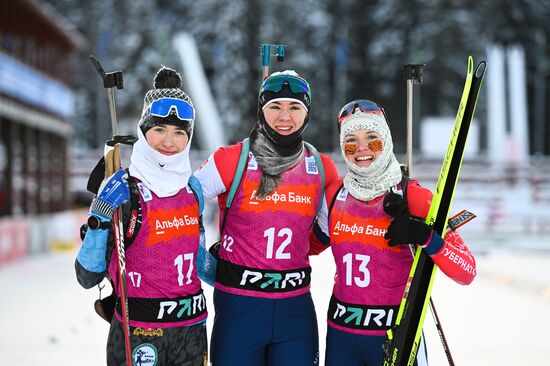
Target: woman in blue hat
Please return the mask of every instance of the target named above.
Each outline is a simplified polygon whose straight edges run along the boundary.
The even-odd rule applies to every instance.
[[[126,365],[125,340],[117,272],[117,257],[113,242],[112,213],[121,205],[124,239],[131,354],[133,364],[164,365],[205,365],[207,358],[207,345],[205,324],[207,315],[206,303],[197,273],[197,259],[202,230],[200,218],[200,188],[192,174],[189,158],[189,152],[193,132],[195,113],[191,100],[181,88],[181,76],[174,70],[163,67],[155,75],[154,88],[146,93],[142,113],[137,129],[138,139],[134,146],[128,171],[120,170],[104,181],[91,205],[87,231],[75,263],[77,278],[82,287],[90,288],[98,284],[105,278],[111,278],[117,301],[109,306],[104,300],[98,312],[111,324],[107,342],[107,365]]]

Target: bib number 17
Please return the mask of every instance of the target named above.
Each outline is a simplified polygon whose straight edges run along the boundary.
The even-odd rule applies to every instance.
[[[192,281],[191,277],[193,269],[194,254],[192,253],[179,254],[174,261],[174,265],[177,269],[178,275],[178,282],[179,286],[184,286],[184,281],[186,278],[185,285],[189,285]],[[187,267],[187,271],[184,275],[184,269],[185,263],[184,262],[188,263]]]

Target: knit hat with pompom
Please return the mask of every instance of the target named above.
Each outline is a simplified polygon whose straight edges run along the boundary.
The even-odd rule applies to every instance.
[[[181,89],[182,81],[180,74],[176,71],[163,65],[157,72],[154,78],[154,89],[149,90],[145,95],[143,108],[139,124],[139,126],[144,135],[151,128],[155,125],[164,124],[173,125],[181,128],[185,130],[190,137],[194,124],[194,119],[190,120],[183,120],[178,118],[175,110],[171,112],[168,116],[162,117],[151,115],[151,104],[155,101],[164,98],[172,98],[184,100],[192,106],[193,104],[188,95]]]

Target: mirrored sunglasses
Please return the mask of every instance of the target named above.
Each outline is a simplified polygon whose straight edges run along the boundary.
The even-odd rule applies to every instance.
[[[382,113],[386,118],[384,110],[381,106],[374,102],[366,99],[360,100],[355,100],[348,103],[341,109],[338,115],[338,124],[340,124],[346,119],[353,114],[356,109],[357,108],[366,113],[373,112],[377,112]]]
[[[304,79],[300,77],[291,75],[276,75],[267,78],[263,82],[259,92],[259,95],[266,91],[273,92],[280,92],[285,84],[288,84],[292,93],[306,93],[310,96],[310,88],[308,82]]]
[[[162,117],[166,117],[174,111],[177,117],[181,120],[190,121],[194,120],[195,116],[195,112],[193,106],[185,100],[174,98],[162,98],[154,101],[151,105],[150,110],[150,114],[154,116]]]

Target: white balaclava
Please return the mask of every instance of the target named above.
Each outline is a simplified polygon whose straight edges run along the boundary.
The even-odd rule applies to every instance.
[[[364,112],[357,107],[353,114],[341,122],[340,133],[340,143],[341,151],[348,168],[348,172],[344,179],[344,186],[350,193],[354,197],[359,200],[368,201],[373,199],[383,194],[401,181],[402,175],[400,166],[393,152],[393,144],[391,134],[388,125],[384,116],[380,111]],[[383,149],[378,158],[367,167],[361,167],[349,160],[344,151],[344,139],[351,131],[362,129],[377,132],[383,141]]]
[[[191,143],[191,135],[184,150],[176,154],[168,156],[161,153],[155,150],[149,145],[144,136],[140,127],[137,127],[138,141],[134,144],[131,159],[131,163],[129,169],[131,175],[141,180],[145,186],[155,193],[159,197],[168,197],[176,194],[187,185],[189,178],[193,172],[191,167],[189,154]]]
[[[187,185],[189,179],[193,172],[191,167],[189,154],[194,128],[194,120],[181,120],[175,115],[171,114],[166,117],[151,116],[150,112],[151,104],[156,100],[163,98],[179,99],[188,103],[192,106],[191,100],[181,88],[181,76],[174,70],[162,66],[155,76],[154,83],[154,88],[145,94],[142,115],[137,127],[138,140],[133,147],[129,171],[131,175],[141,180],[145,186],[155,193],[159,197],[168,197],[177,193]],[[146,140],[144,134],[155,125],[175,125],[182,128],[188,133],[189,139],[184,150],[176,154],[168,156],[153,149]]]

